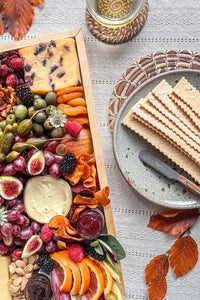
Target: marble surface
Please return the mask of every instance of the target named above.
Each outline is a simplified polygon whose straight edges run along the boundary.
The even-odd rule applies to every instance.
[[[88,29],[85,20],[85,11],[86,5],[84,0],[46,0],[43,9],[36,8],[34,23],[25,39],[76,28],[82,28],[84,35],[96,107],[100,133],[108,180],[111,193],[112,205],[118,238],[125,248],[127,256],[122,265],[126,291],[126,299],[133,299],[148,300],[148,295],[144,272],[146,266],[154,256],[165,253],[174,242],[175,238],[162,233],[151,230],[147,225],[152,214],[164,210],[159,206],[155,205],[140,197],[128,184],[121,175],[114,158],[112,147],[112,136],[109,129],[108,114],[109,100],[115,85],[127,67],[140,58],[157,50],[183,49],[199,51],[200,40],[199,31],[200,21],[199,14],[200,0],[191,0],[187,2],[180,0],[149,0],[149,13],[147,21],[141,32],[132,40],[127,43],[118,45],[110,45],[102,43],[93,36]],[[165,300],[200,300],[200,274],[199,270],[200,260],[194,269],[182,278],[176,279],[171,269],[167,276],[168,288]],[[192,230],[192,235],[200,246],[199,220]],[[12,42],[13,38],[7,33],[0,37],[0,45]]]

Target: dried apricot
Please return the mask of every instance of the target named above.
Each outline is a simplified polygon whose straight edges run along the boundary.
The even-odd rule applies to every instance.
[[[87,110],[85,106],[77,106],[73,107],[69,105],[65,104],[60,104],[57,106],[57,110],[58,109],[62,110],[64,114],[71,116],[75,116],[81,114],[86,114],[87,112]]]
[[[86,102],[85,99],[81,98],[74,98],[76,99],[69,100],[67,104],[72,106],[75,107],[73,106],[78,106],[83,105],[81,106],[86,106]]]
[[[58,103],[66,103],[70,100],[77,98],[82,98],[83,96],[83,92],[73,92],[75,93],[64,94],[58,97],[57,100]]]
[[[61,95],[70,93],[79,92],[83,92],[83,87],[79,86],[70,86],[72,87],[67,87],[58,91],[57,93],[57,97],[61,96]]]

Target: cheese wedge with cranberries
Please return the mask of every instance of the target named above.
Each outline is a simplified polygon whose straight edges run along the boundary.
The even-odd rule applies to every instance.
[[[40,43],[36,45],[23,48],[19,50],[19,54],[23,60],[24,66],[25,78],[25,82],[30,86],[32,93],[45,94],[50,91],[56,91],[62,88],[74,85],[78,85],[80,82],[80,77],[79,64],[75,45],[75,41],[72,37],[67,39],[61,39],[56,41],[52,40],[47,43]]]

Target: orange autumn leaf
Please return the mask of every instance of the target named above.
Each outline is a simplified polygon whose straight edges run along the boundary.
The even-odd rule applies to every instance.
[[[149,284],[158,276],[162,275],[161,274],[165,276],[167,275],[169,266],[168,257],[164,254],[165,255],[161,255],[154,257],[154,258],[147,266],[145,270],[146,279],[146,283]]]
[[[186,274],[191,270],[193,269],[197,262],[198,258],[198,248],[196,243],[193,238],[189,236],[185,236],[177,240],[171,248],[170,251],[169,256],[170,260],[170,264],[177,278]]]
[[[152,300],[159,300],[163,299],[166,293],[167,289],[167,285],[166,280],[165,278],[168,272],[169,266],[168,257],[164,254],[165,255],[160,255],[154,258],[147,266],[145,270],[146,279],[146,283],[148,284],[149,299]]]
[[[151,216],[148,226],[155,230],[161,231],[166,233],[170,233],[174,235],[177,235],[182,233],[195,223],[196,220],[198,216],[198,209],[193,209],[189,210],[172,210],[172,212],[166,212],[159,214]]]
[[[32,24],[34,16],[34,7],[26,0],[5,0],[5,5],[2,12],[2,20],[5,27],[8,31],[14,38],[18,40],[26,34],[30,28]]]

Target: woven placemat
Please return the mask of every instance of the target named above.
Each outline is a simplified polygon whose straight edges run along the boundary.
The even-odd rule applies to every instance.
[[[127,41],[131,39],[139,33],[146,21],[148,14],[149,9],[149,5],[148,0],[146,0],[140,12],[136,18],[132,21],[126,25],[119,27],[113,27],[113,28],[105,26],[96,21],[87,9],[86,10],[86,22],[90,31],[91,31],[93,35],[102,41],[107,43],[114,44],[122,43]]]
[[[170,71],[180,69],[193,69],[200,70],[200,53],[184,50],[169,50],[165,51],[160,51],[146,56],[131,65],[124,73],[119,80],[115,87],[110,100],[109,107],[109,124],[112,133],[114,126],[115,120],[120,109],[123,104],[131,93],[143,83],[149,79],[159,74]]]

